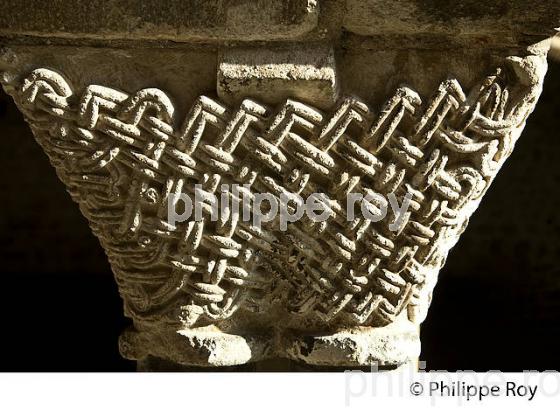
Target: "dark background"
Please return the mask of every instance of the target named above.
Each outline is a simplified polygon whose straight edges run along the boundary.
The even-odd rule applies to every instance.
[[[560,369],[559,341],[560,335],[560,219],[558,211],[560,203],[560,142],[558,129],[560,93],[560,64],[552,62],[540,102],[514,152],[495,181],[441,273],[428,318],[422,327],[422,357],[428,369],[451,370],[497,370],[508,371]],[[0,91],[0,286],[1,353],[0,371],[130,371],[136,369],[134,363],[120,358],[117,346],[118,334],[129,323],[123,316],[121,302],[105,255],[39,147],[12,102]]]

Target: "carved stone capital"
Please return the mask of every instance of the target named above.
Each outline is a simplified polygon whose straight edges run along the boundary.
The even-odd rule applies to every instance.
[[[465,53],[434,46],[422,51],[401,44],[387,51],[378,46],[379,34],[363,23],[375,1],[349,2],[343,25],[356,33],[351,39],[324,39],[317,45],[316,3],[292,1],[297,11],[294,25],[311,36],[299,44],[263,44],[258,47],[225,44],[163,49],[112,46],[107,50],[58,44],[56,54],[38,44],[19,44],[2,50],[2,84],[24,114],[34,134],[108,255],[127,314],[135,325],[121,335],[120,346],[123,356],[140,361],[152,356],[186,366],[228,366],[279,357],[325,366],[393,366],[416,360],[420,354],[419,326],[426,316],[438,273],[504,161],[508,158],[540,94],[546,67],[546,44],[482,50],[469,37],[456,40],[473,46]],[[305,200],[315,193],[324,193],[331,218],[319,222],[305,215],[282,229],[278,216],[257,226],[227,211],[214,221],[208,203],[201,216],[170,224],[167,213],[180,193],[195,201],[196,186],[206,194],[219,195],[223,185],[243,187],[240,192],[226,194],[229,201],[266,193],[281,203],[281,194],[297,194]],[[381,208],[374,196],[393,198],[397,206],[408,203],[401,217],[390,212],[380,220],[349,216],[348,197],[353,194],[371,195],[366,207]],[[233,35],[225,21],[209,35],[212,41],[226,41]],[[267,15],[281,28],[285,11]],[[197,30],[184,30],[184,41],[191,41]],[[274,25],[269,33],[292,39]],[[376,27],[388,35],[395,36],[391,29]]]

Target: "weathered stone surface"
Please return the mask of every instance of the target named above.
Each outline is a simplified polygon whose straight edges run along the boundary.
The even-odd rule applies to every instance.
[[[381,328],[366,327],[345,330],[332,334],[301,336],[287,336],[285,342],[285,353],[288,358],[316,366],[332,366],[351,367],[362,366],[366,367],[375,364],[381,368],[407,363],[412,363],[420,354],[420,343],[418,329],[416,325],[407,320],[403,320]]]
[[[543,1],[539,0],[504,0],[490,1],[468,0],[457,1],[435,0],[401,0],[388,2],[383,0],[347,0],[343,26],[356,34],[367,35],[414,34],[424,33],[466,35],[502,34],[513,35],[518,33],[551,36],[555,27],[560,27],[560,3],[554,0]]]
[[[215,325],[196,329],[182,329],[177,331],[145,332],[140,332],[133,330],[127,330],[121,336],[119,344],[121,355],[131,360],[143,360],[151,356],[158,357],[181,365],[205,367],[212,366],[234,366],[264,359],[269,355],[273,345],[271,334],[233,334],[222,332]]]
[[[165,39],[176,41],[209,40],[264,40],[287,39],[305,34],[316,27],[318,15],[318,6],[316,0],[146,0],[139,1],[129,0],[115,2],[111,0],[79,1],[55,0],[51,1],[35,0],[3,0],[2,5],[4,12],[0,14],[0,35],[26,35],[46,37],[109,39],[140,39],[144,40]]]

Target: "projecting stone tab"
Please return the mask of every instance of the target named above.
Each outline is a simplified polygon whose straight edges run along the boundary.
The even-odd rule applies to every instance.
[[[253,48],[229,49],[222,53],[219,65],[217,91],[220,98],[229,103],[237,103],[246,97],[252,97],[269,104],[276,104],[284,102],[287,98],[295,98],[305,101],[311,101],[317,106],[323,108],[330,107],[337,100],[338,85],[336,75],[335,61],[333,49],[328,47],[301,46],[285,49],[275,49],[268,47],[264,49]]]
[[[171,0],[145,1],[125,0],[117,2],[106,0],[65,2],[61,1],[27,0],[3,0],[2,7],[10,13],[0,13],[0,35],[27,35],[45,37],[107,39],[147,40],[164,39],[178,41],[207,40],[269,40],[293,38],[311,31],[317,24],[318,8],[316,0],[189,0],[181,1]]]

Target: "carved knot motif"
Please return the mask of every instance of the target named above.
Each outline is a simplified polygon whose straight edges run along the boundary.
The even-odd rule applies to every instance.
[[[31,125],[37,138],[109,256],[129,316],[146,325],[158,321],[189,327],[225,321],[241,309],[263,315],[279,309],[297,317],[323,322],[384,326],[402,313],[415,322],[423,319],[437,274],[500,165],[510,153],[524,121],[533,108],[540,91],[540,79],[531,82],[531,57],[523,59],[509,58],[507,66],[486,78],[466,96],[456,79],[444,81],[426,104],[412,88],[399,88],[378,113],[355,97],[344,98],[331,113],[324,113],[307,104],[289,100],[274,110],[250,99],[230,108],[215,99],[200,96],[186,115],[177,115],[170,99],[161,89],[149,88],[131,94],[92,84],[77,94],[61,75],[45,67],[35,70],[24,79],[6,85]],[[327,222],[316,222],[305,216],[289,225],[286,232],[279,231],[277,219],[263,224],[260,229],[231,215],[212,222],[206,211],[201,220],[190,220],[171,226],[167,220],[169,195],[183,193],[193,197],[195,184],[200,184],[207,193],[217,193],[223,184],[249,185],[249,194],[292,192],[305,198],[315,192],[326,192],[333,215]],[[400,202],[408,193],[412,198],[404,220],[397,231],[389,230],[390,217],[376,222],[360,217],[347,222],[345,206],[348,193],[394,194]]]

